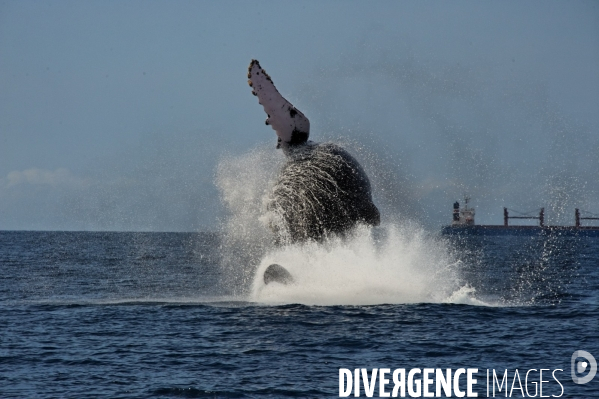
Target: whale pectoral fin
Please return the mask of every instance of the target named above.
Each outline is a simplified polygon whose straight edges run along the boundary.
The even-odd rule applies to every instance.
[[[294,280],[290,273],[284,268],[277,264],[271,264],[266,269],[263,276],[265,284],[268,285],[269,283],[276,282],[280,283],[284,285],[290,284],[294,282]]]
[[[302,144],[308,140],[310,125],[308,118],[281,95],[274,85],[271,78],[261,67],[257,60],[252,60],[248,69],[248,83],[252,89],[252,93],[258,97],[259,102],[263,107],[268,117],[265,121],[266,125],[270,125],[275,131],[280,141],[285,144]]]

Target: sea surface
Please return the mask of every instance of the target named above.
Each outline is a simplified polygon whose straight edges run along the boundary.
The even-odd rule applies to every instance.
[[[555,374],[563,387],[562,398],[599,398],[599,375],[585,385],[574,384],[570,374],[572,352],[583,349],[599,359],[599,239],[567,237],[484,237],[446,238],[416,230],[389,230],[383,234],[367,233],[355,242],[286,249],[263,249],[247,264],[239,265],[241,276],[233,276],[236,267],[223,236],[215,233],[0,232],[0,398],[316,398],[339,397],[339,368],[353,369],[478,368],[476,391],[480,397],[487,397],[486,371],[508,372],[510,388],[516,368],[524,384],[524,374],[531,369],[561,369]],[[260,274],[268,263],[276,261],[284,265],[298,278],[294,286],[263,285]],[[546,371],[543,396],[560,396],[561,387]],[[532,395],[540,375],[531,372],[527,386]],[[518,388],[511,397],[523,397]],[[505,390],[495,396],[505,397]]]

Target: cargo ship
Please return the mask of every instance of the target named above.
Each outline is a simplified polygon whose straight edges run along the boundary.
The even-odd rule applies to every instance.
[[[470,198],[466,197],[464,202],[464,206],[460,208],[460,204],[457,200],[453,206],[453,216],[451,225],[443,226],[441,232],[444,235],[505,235],[524,236],[547,235],[572,236],[584,236],[599,237],[599,226],[583,226],[582,221],[599,220],[599,217],[591,216],[581,216],[580,210],[576,208],[574,214],[575,225],[571,226],[553,226],[545,224],[545,211],[542,207],[537,216],[522,215],[518,216],[511,216],[508,208],[504,208],[504,225],[479,225],[475,224],[475,209],[469,206]],[[510,219],[534,219],[538,220],[538,225],[509,225]]]

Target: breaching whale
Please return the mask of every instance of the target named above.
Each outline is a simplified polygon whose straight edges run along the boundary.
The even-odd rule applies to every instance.
[[[375,226],[380,223],[380,214],[372,199],[370,182],[365,172],[356,159],[340,146],[330,143],[319,144],[308,140],[310,132],[310,123],[307,117],[282,96],[276,88],[270,76],[266,73],[257,60],[252,60],[248,69],[248,83],[267,115],[266,124],[274,129],[278,138],[277,147],[285,153],[287,159],[280,172],[271,193],[267,208],[274,216],[271,226],[279,243],[290,243],[303,242],[311,240],[320,241],[333,235],[342,236],[360,223]],[[283,282],[284,278],[270,280]]]

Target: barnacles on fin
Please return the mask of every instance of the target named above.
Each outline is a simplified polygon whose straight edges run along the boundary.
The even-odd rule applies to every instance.
[[[262,68],[257,60],[252,60],[248,69],[248,83],[252,90],[252,94],[258,96],[259,102],[263,107],[268,116],[265,123],[273,128],[279,138],[279,142],[289,145],[301,144],[308,140],[310,125],[308,118],[281,95],[276,88],[269,75]]]

